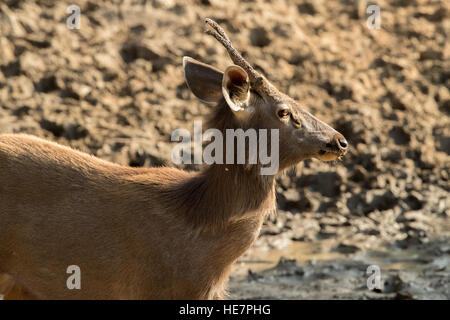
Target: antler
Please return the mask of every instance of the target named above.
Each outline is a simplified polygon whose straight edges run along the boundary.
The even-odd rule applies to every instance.
[[[251,85],[254,87],[258,87],[263,84],[265,80],[242,56],[233,46],[230,40],[223,29],[214,20],[207,18],[205,20],[206,24],[210,26],[214,30],[206,30],[206,33],[216,38],[226,49],[230,57],[235,64],[243,68],[247,73],[249,77]]]

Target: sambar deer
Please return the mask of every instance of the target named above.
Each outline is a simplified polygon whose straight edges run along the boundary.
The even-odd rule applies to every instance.
[[[248,250],[257,237],[265,217],[276,205],[274,184],[277,173],[263,176],[259,170],[260,164],[211,164],[199,172],[188,172],[171,167],[148,168],[134,168],[117,165],[58,144],[27,135],[17,134],[0,134],[0,277],[6,298],[69,299],[218,299],[226,297],[226,284],[233,263]],[[208,125],[223,132],[227,129],[279,129],[279,172],[307,158],[315,158],[326,161],[338,159],[346,153],[348,143],[341,134],[303,109],[297,102],[279,91],[250,65],[233,46],[222,28],[213,20],[205,19],[210,28],[207,33],[215,37],[226,49],[233,62],[223,73],[215,68],[188,57],[183,58],[185,80],[195,96],[204,101],[217,103]],[[78,265],[81,271],[81,289],[69,290],[65,282],[69,276],[66,272],[69,265]],[[21,288],[14,289],[13,284]]]

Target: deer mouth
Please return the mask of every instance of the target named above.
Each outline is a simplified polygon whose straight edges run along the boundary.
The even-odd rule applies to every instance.
[[[316,158],[323,161],[329,161],[340,160],[346,153],[348,149],[348,143],[346,139],[341,135],[339,135],[330,142],[326,143],[318,152]]]
[[[340,159],[344,156],[345,152],[337,151],[323,150],[323,149],[319,151],[317,156],[315,157],[319,160],[324,161],[332,161]]]

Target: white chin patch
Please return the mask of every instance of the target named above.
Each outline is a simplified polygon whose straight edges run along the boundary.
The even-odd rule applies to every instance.
[[[328,152],[322,155],[318,155],[317,158],[318,159],[322,161],[331,161],[335,160],[339,158],[339,155],[334,153]]]

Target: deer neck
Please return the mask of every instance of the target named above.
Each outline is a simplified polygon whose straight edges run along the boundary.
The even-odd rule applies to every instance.
[[[201,265],[204,277],[210,279],[214,289],[218,297],[223,297],[223,289],[230,273],[232,264],[251,247],[258,236],[263,222],[266,216],[275,209],[274,176],[261,176],[258,171],[241,166],[213,165],[208,168],[197,176],[200,185],[205,187],[200,189],[202,200],[198,202],[208,207],[196,207],[195,212],[191,212],[191,217],[195,216],[198,218],[200,213],[207,215],[202,217],[203,224],[197,239],[204,244],[203,258],[210,263]]]
[[[262,176],[257,169],[234,165],[221,165],[215,164],[198,173],[192,174],[183,173],[184,178],[174,183],[165,184],[166,188],[160,195],[163,197],[164,205],[168,211],[169,225],[179,225],[178,237],[173,237],[168,246],[174,246],[180,249],[194,267],[189,270],[183,265],[179,265],[177,261],[167,264],[179,266],[179,271],[184,277],[196,282],[201,274],[202,282],[198,284],[202,289],[207,291],[206,297],[223,297],[223,288],[231,271],[232,264],[249,249],[259,234],[260,229],[266,215],[275,209],[274,176]],[[183,171],[177,171],[179,175]]]
[[[190,179],[189,184],[189,188],[185,194],[189,198],[184,201],[187,201],[189,205],[185,205],[187,218],[196,227],[202,230],[215,233],[219,231],[227,228],[238,221],[253,218],[263,218],[275,208],[274,176],[265,176],[260,174],[256,167],[247,168],[242,165],[222,165],[216,164],[210,166]]]
[[[225,196],[226,201],[224,209],[228,211],[228,218],[233,221],[256,213],[257,215],[264,214],[274,209],[275,201],[274,176],[267,176],[261,175],[258,166],[230,165],[213,165],[206,170],[205,174],[208,181],[211,185],[212,195],[220,197]]]

